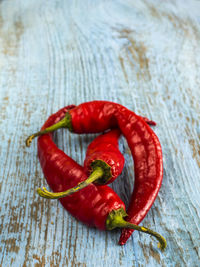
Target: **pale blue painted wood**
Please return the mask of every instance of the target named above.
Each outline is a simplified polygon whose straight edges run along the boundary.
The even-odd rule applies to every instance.
[[[1,204],[0,241],[0,266],[7,266],[125,266],[200,266],[200,196],[200,156],[199,151],[200,127],[199,129],[200,111],[199,103],[200,95],[200,50],[199,46],[200,38],[200,3],[196,1],[145,1],[39,1],[5,0],[0,2],[0,119],[1,126],[0,159],[1,164],[0,175]],[[169,243],[165,253],[161,253],[156,247],[156,241],[147,236],[135,232],[133,236],[123,248],[117,245],[120,231],[104,232],[88,228],[70,216],[57,201],[48,201],[37,196],[36,188],[46,184],[37,158],[36,141],[28,150],[25,146],[24,140],[26,136],[37,130],[51,113],[68,104],[77,104],[96,99],[105,99],[118,102],[139,113],[154,119],[158,125],[155,130],[162,144],[164,163],[164,178],[162,187],[154,205],[144,220],[142,224],[163,234]],[[55,135],[59,147],[80,163],[83,162],[87,146],[94,136],[76,136],[62,130]],[[126,142],[122,139],[120,145],[126,159],[126,165],[122,175],[112,186],[127,204],[133,187],[133,164]]]

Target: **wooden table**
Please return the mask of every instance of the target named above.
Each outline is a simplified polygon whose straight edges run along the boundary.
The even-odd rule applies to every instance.
[[[93,266],[102,267],[123,266],[127,267],[136,266],[200,266],[200,103],[200,2],[192,0],[182,1],[127,1],[75,1],[5,0],[0,2],[0,141],[0,188],[1,212],[0,231],[0,266]],[[89,228],[77,221],[65,211],[57,200],[51,201],[40,198],[36,192],[37,188],[46,184],[37,156],[36,140],[29,149],[25,147],[25,137],[39,129],[49,115],[64,106],[72,103],[77,104],[95,99],[115,101],[122,104],[140,114],[151,118],[157,122],[155,129],[163,148],[164,166],[164,175],[163,184],[155,203],[142,224],[163,234],[169,243],[166,252],[162,253],[156,248],[157,242],[149,236],[135,232],[125,246],[121,247],[117,244],[121,231],[103,232]],[[56,141],[59,147],[79,163],[83,163],[87,146],[94,136],[81,136],[69,134],[66,130],[59,130],[56,134]],[[125,139],[120,139],[120,147],[126,157],[126,165],[123,173],[112,186],[127,204],[134,184],[133,163]]]

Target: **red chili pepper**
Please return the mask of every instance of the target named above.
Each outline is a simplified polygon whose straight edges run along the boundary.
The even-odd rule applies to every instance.
[[[65,197],[60,200],[61,204],[75,217],[89,226],[94,226],[101,230],[111,230],[117,227],[127,227],[133,229],[152,235],[157,238],[160,243],[160,248],[163,249],[166,247],[166,240],[159,234],[149,229],[135,225],[125,221],[123,218],[127,215],[125,211],[125,205],[116,193],[109,187],[105,185],[103,186],[97,186],[91,183],[89,186],[78,192],[77,192],[70,196]],[[53,141],[51,134],[46,134],[38,138],[38,152],[40,163],[47,181],[52,190],[57,192],[65,190],[86,179],[87,177],[83,170],[84,168],[79,165],[56,146]],[[41,130],[51,126],[62,118],[66,110],[73,107],[69,106],[60,110],[49,118],[44,125]]]
[[[94,139],[92,143],[88,146],[84,163],[84,171],[89,177],[85,180],[74,187],[67,190],[58,194],[52,193],[46,190],[42,191],[42,196],[50,197],[55,199],[70,195],[84,188],[93,182],[98,185],[103,185],[108,184],[114,181],[121,173],[123,169],[124,165],[124,158],[122,154],[119,149],[118,142],[119,136],[120,138],[121,133],[117,128],[106,133],[101,135]]]
[[[101,179],[97,180],[97,184],[108,184],[113,182],[121,173],[123,169],[124,165],[124,157],[120,151],[119,148],[118,144],[118,140],[121,134],[120,130],[119,129],[115,129],[108,132],[99,136],[93,140],[93,141],[88,147],[86,153],[86,157],[84,163],[84,170],[88,176],[95,168],[100,166],[104,171],[104,175]]]
[[[119,127],[126,138],[129,146],[131,150],[134,161],[135,179],[134,189],[128,211],[128,221],[129,221],[135,224],[139,224],[145,216],[154,202],[160,188],[162,182],[163,172],[163,167],[161,146],[157,137],[153,131],[141,117],[121,105],[112,102],[102,101],[94,101],[92,102],[84,103],[66,113],[65,118],[51,127],[37,133],[31,136],[27,139],[27,145],[30,145],[31,140],[36,136],[52,131],[62,127],[66,127],[76,133],[93,133],[105,131],[110,128]],[[134,230],[124,230],[120,239],[120,244],[125,244],[127,240],[133,231]]]

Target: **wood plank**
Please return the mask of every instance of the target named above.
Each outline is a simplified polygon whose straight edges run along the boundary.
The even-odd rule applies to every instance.
[[[200,114],[200,49],[199,45],[200,39],[199,17],[200,3],[196,1],[145,1],[58,1],[54,0],[46,2],[29,0],[25,1],[0,1],[0,120],[1,128],[0,159],[1,163],[0,176],[1,205],[0,210],[0,266],[128,266],[200,266],[200,194],[200,132],[199,128]],[[162,144],[164,163],[164,178],[162,187],[155,203],[142,224],[163,234],[169,243],[165,253],[161,253],[156,247],[156,241],[146,235],[135,233],[124,247],[117,246],[120,231],[106,232],[90,229],[70,216],[57,201],[50,201],[39,198],[36,192],[37,187],[46,185],[37,157],[36,141],[29,150],[25,146],[24,141],[25,137],[39,128],[49,115],[61,107],[72,103],[77,104],[96,99],[108,100],[118,102],[139,113],[155,120],[158,126],[154,128]],[[82,164],[87,146],[94,136],[77,136],[60,129],[55,136],[58,146],[78,162]],[[111,185],[128,205],[134,182],[133,163],[126,142],[122,137],[120,145],[126,160],[126,165],[121,176]]]

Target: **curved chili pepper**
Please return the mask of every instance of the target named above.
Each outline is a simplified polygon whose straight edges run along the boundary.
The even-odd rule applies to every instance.
[[[64,208],[72,214],[76,218],[89,226],[94,226],[101,230],[111,230],[117,227],[126,227],[140,231],[154,236],[161,243],[159,243],[161,250],[164,250],[166,246],[166,240],[159,234],[147,228],[138,226],[125,221],[123,217],[127,216],[125,209],[125,205],[116,193],[109,187],[105,185],[103,186],[97,186],[91,183],[89,186],[80,191],[73,194],[73,195],[62,198],[60,201]],[[46,134],[38,138],[38,155],[43,172],[48,183],[52,190],[57,192],[65,190],[86,179],[87,175],[84,173],[83,168],[72,159],[59,149],[57,147],[53,142],[51,134]],[[60,110],[56,113],[50,116],[42,128],[42,130],[56,122],[62,118],[67,109],[72,107],[70,106]]]
[[[120,138],[121,133],[119,129],[115,129],[103,134],[102,134],[94,139],[87,149],[86,156],[84,163],[84,171],[89,177],[85,180],[74,187],[67,190],[67,191],[56,193],[52,193],[46,190],[38,190],[38,193],[43,197],[50,197],[55,199],[70,195],[84,188],[93,182],[98,185],[103,185],[108,184],[114,181],[121,173],[123,169],[124,165],[124,158],[122,154],[119,149],[118,142],[119,136]]]
[[[120,130],[119,129],[115,129],[101,135],[94,139],[88,147],[86,153],[86,157],[84,161],[84,170],[88,176],[96,167],[98,167],[99,166],[104,169],[105,169],[105,175],[99,180],[97,180],[97,184],[108,184],[113,182],[121,173],[123,169],[124,165],[124,157],[120,151],[119,149],[118,140],[121,134]]]
[[[161,145],[157,137],[153,131],[141,117],[121,105],[112,102],[102,101],[94,101],[90,102],[84,103],[66,113],[65,118],[56,124],[27,138],[27,145],[30,145],[31,140],[36,136],[53,131],[61,127],[65,127],[76,133],[95,133],[104,131],[110,128],[119,127],[121,131],[126,138],[132,154],[134,162],[135,180],[134,188],[128,210],[128,221],[135,224],[139,224],[143,219],[153,204],[157,195],[161,185],[163,176],[163,166]],[[124,229],[120,240],[120,244],[125,244],[127,240],[133,231],[134,230]]]

